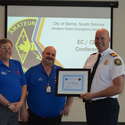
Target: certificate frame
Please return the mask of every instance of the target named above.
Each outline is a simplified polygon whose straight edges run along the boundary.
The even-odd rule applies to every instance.
[[[82,69],[61,69],[57,70],[57,87],[56,87],[57,89],[56,94],[59,96],[80,96],[80,94],[83,94],[87,92],[88,91],[88,87],[90,75],[90,69],[86,69],[84,68]]]

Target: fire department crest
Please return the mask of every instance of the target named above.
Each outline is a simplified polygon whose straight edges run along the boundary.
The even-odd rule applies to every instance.
[[[31,67],[31,63],[32,61],[32,65],[36,64],[40,62],[42,49],[40,43],[34,38],[38,37],[37,35],[38,29],[37,31],[34,29],[37,29],[36,25],[39,19],[37,18],[29,17],[24,19],[23,19],[16,22],[16,23],[9,27],[8,32],[8,38],[12,40],[13,42],[14,47],[13,48],[13,58],[19,60],[23,65],[24,70],[29,69],[27,68]]]

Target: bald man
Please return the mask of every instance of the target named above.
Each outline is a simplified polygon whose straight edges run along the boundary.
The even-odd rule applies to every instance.
[[[42,59],[41,63],[37,65],[30,68],[26,73],[27,84],[28,88],[28,92],[27,101],[29,109],[29,125],[51,125],[51,124],[55,125],[59,125],[61,121],[62,115],[68,115],[70,107],[72,103],[72,99],[70,96],[69,98],[63,97],[58,97],[55,95],[56,91],[56,84],[57,84],[56,80],[57,70],[62,68],[60,66],[54,65],[56,55],[56,51],[54,47],[50,46],[49,46],[45,48],[42,54]],[[25,116],[26,119],[26,115],[23,114],[23,118]]]
[[[122,92],[123,88],[124,79],[125,71],[124,63],[121,57],[115,52],[113,50],[109,48],[109,44],[110,40],[109,33],[106,29],[98,29],[95,36],[95,45],[98,51],[98,53],[91,54],[86,63],[84,67],[85,68],[90,68],[92,72],[91,75],[90,83],[89,88],[89,92],[84,94],[81,94],[81,98],[82,98],[85,100],[85,104],[87,121],[88,125],[117,125],[118,118],[119,112],[119,103],[117,99],[118,98],[118,94]],[[97,61],[98,59],[98,63],[97,65]]]

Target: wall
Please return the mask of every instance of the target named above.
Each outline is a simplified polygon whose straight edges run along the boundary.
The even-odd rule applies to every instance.
[[[124,16],[125,8],[125,0],[119,0],[119,8],[114,9],[114,19],[113,28],[114,26],[113,33],[113,46],[114,50],[115,50],[120,54],[124,61],[125,61],[125,29],[124,31],[125,27],[125,14]],[[125,87],[124,90],[122,94],[121,94],[119,98],[121,107],[119,121],[121,122],[125,122],[125,116],[124,118],[125,114]]]
[[[0,6],[0,38],[4,36],[4,7],[2,6]]]
[[[113,26],[113,49],[117,51],[121,56],[124,60],[125,62],[125,56],[124,52],[125,53],[124,49],[125,47],[125,43],[123,42],[125,42],[124,38],[125,34],[124,30],[125,26],[125,14],[124,16],[125,8],[125,0],[119,0],[119,8],[114,8],[114,17],[113,21],[114,19]],[[63,119],[63,121],[78,121],[78,122],[82,121],[86,121],[85,115],[84,106],[83,102],[78,98],[75,98],[70,113],[68,117],[65,116]],[[120,113],[119,122],[125,122],[125,117],[124,119],[125,113],[125,88],[123,92],[120,96],[119,99],[121,107]],[[4,31],[4,11],[3,7],[0,6],[0,18],[1,16],[0,23],[0,37],[4,36],[2,35]],[[114,0],[110,0],[111,1],[116,1]],[[110,1],[109,0],[105,0],[106,1]],[[100,1],[101,0],[97,0]],[[103,0],[102,1],[104,1],[104,0]]]

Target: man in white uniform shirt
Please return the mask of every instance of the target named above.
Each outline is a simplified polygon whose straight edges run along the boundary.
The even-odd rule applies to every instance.
[[[101,54],[98,65],[95,72],[93,79],[91,83],[91,87],[89,92],[84,94],[80,94],[81,98],[85,100],[85,102],[86,116],[88,125],[117,125],[118,118],[119,112],[119,103],[117,99],[118,98],[118,94],[122,92],[123,88],[125,71],[124,63],[121,57],[115,52],[111,49],[109,48],[109,44],[110,40],[109,33],[106,29],[100,29],[96,31],[95,42],[95,44],[98,50],[98,53],[91,54],[86,63],[84,67],[85,68],[89,68],[93,71],[93,67],[97,60],[98,54]]]

